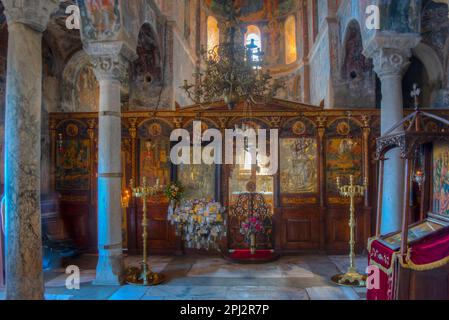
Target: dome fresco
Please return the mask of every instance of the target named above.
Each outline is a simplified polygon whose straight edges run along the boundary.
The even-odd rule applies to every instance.
[[[269,18],[273,16],[278,16],[287,15],[295,9],[297,5],[297,1],[291,0],[235,0],[236,4],[241,11],[242,19],[248,21],[260,20],[264,20]],[[217,14],[221,15],[225,15],[225,7],[228,0],[206,0],[205,2],[212,11]]]

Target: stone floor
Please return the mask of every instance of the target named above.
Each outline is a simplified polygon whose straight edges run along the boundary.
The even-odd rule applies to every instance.
[[[329,280],[334,274],[344,272],[348,265],[347,256],[306,255],[298,256],[284,256],[277,262],[260,265],[246,265],[234,264],[219,257],[201,256],[150,256],[150,265],[154,272],[162,272],[169,278],[164,284],[156,287],[118,286],[93,286],[91,282],[95,276],[95,267],[96,257],[87,255],[70,262],[81,269],[81,290],[68,290],[65,286],[66,275],[63,268],[45,272],[46,288],[46,299],[51,300],[224,300],[355,300],[366,299],[366,289],[357,289],[335,286]],[[367,265],[366,257],[358,257],[357,262],[361,272]],[[127,257],[127,265],[138,265],[139,257]],[[4,292],[0,290],[0,299],[4,298]]]

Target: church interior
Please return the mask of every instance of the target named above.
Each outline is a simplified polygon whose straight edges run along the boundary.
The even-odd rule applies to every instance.
[[[0,227],[0,300],[449,300],[449,0],[38,0],[30,1],[0,0],[0,190],[2,195]]]

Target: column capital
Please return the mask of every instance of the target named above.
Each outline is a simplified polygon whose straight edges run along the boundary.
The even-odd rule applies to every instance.
[[[118,42],[99,42],[89,43],[85,46],[85,50],[88,54],[91,60],[94,70],[96,76],[99,81],[104,80],[116,80],[124,83],[128,75],[129,62],[134,61],[137,57],[134,51],[129,48],[124,42],[116,41]]]
[[[403,76],[410,64],[410,58],[412,55],[412,49],[416,47],[421,41],[421,37],[417,34],[402,34],[387,32],[380,33],[376,33],[367,43],[363,54],[367,57],[373,59],[374,69],[379,78],[393,76]]]
[[[4,13],[8,24],[10,25],[14,23],[21,23],[29,26],[37,31],[42,32],[46,30],[48,22],[52,13],[59,7],[60,1],[58,0],[34,0],[30,1],[24,0],[2,0],[5,9]]]

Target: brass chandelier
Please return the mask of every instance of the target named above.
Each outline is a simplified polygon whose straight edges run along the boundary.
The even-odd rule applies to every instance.
[[[280,89],[284,87],[283,80],[273,79],[268,70],[264,70],[265,63],[263,59],[264,53],[256,45],[253,38],[248,46],[243,44],[244,28],[241,24],[238,17],[240,14],[233,1],[227,1],[225,9],[226,21],[225,28],[225,40],[210,50],[201,49],[201,55],[204,68],[194,73],[195,84],[190,84],[184,79],[184,86],[180,87],[195,104],[205,106],[223,99],[227,105],[229,109],[233,109],[239,101],[246,101],[248,105],[265,103],[274,97]]]

